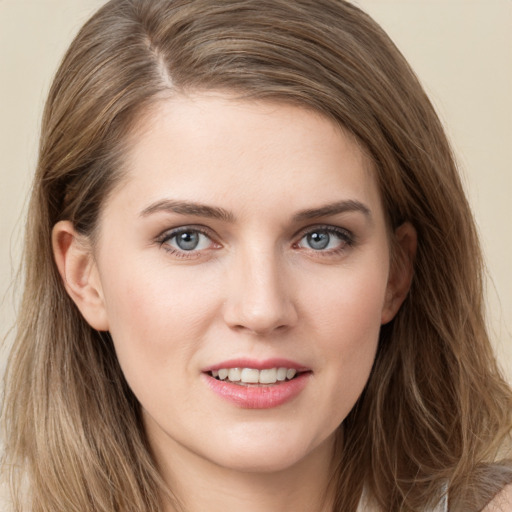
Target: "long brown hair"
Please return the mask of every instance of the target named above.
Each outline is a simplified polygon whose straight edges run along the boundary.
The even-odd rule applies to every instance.
[[[111,0],[83,27],[67,52],[53,83],[43,117],[39,160],[28,214],[24,264],[25,288],[7,373],[4,407],[5,463],[15,494],[27,483],[28,501],[17,503],[16,511],[47,512],[135,512],[159,510],[163,485],[147,446],[137,402],[123,378],[108,334],[95,331],[86,323],[66,293],[52,258],[51,229],[61,219],[71,220],[79,232],[93,237],[100,210],[122,174],[124,149],[141,116],[163,96],[189,91],[224,90],[240,97],[285,101],[321,112],[353,134],[373,162],[390,226],[410,221],[419,233],[412,290],[394,321],[382,328],[378,353],[367,387],[339,430],[335,474],[336,511],[355,511],[364,485],[368,498],[384,511],[420,511],[435,504],[449,488],[451,511],[479,511],[512,476],[511,464],[499,462],[512,426],[512,394],[497,368],[484,325],[481,254],[472,217],[445,134],[429,100],[404,58],[377,24],[352,4],[338,0]]]

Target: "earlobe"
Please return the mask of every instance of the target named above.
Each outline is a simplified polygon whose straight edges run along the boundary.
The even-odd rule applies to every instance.
[[[66,290],[79,309],[85,319],[94,329],[102,331],[108,330],[108,323],[101,282],[88,240],[76,232],[72,223],[68,221],[59,221],[52,230],[52,242],[55,261]]]
[[[381,323],[385,324],[391,321],[397,313],[406,297],[409,291],[412,281],[414,270],[414,261],[416,253],[417,243],[417,234],[415,228],[409,222],[405,222],[396,229],[393,238],[393,254],[386,292],[386,296],[381,319]]]

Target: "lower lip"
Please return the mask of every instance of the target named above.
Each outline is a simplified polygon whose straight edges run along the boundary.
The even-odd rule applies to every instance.
[[[228,381],[221,381],[212,377],[207,374],[203,374],[207,384],[211,390],[224,399],[242,408],[249,409],[266,409],[278,407],[296,398],[305,387],[311,374],[307,372],[299,375],[289,381],[280,382],[272,385],[251,385],[247,386],[235,384]]]

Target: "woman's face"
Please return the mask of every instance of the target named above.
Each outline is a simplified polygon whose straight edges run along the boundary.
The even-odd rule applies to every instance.
[[[355,403],[367,381],[374,360],[381,323],[391,320],[396,307],[389,281],[389,245],[384,214],[372,168],[353,139],[318,113],[279,103],[238,101],[225,95],[199,94],[162,101],[142,124],[130,149],[126,178],[111,195],[102,213],[91,280],[101,301],[104,316],[95,325],[110,331],[125,378],[141,404],[148,436],[155,452],[175,454],[177,460],[193,459],[239,470],[271,471],[288,468],[330,445],[334,434]]]

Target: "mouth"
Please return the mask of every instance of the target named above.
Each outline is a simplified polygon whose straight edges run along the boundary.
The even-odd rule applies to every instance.
[[[213,370],[206,372],[210,376],[218,381],[222,381],[243,386],[250,386],[273,385],[287,382],[296,378],[300,375],[308,372],[300,371],[294,368],[282,367],[278,367],[262,369],[237,367],[233,368],[221,368],[217,370]]]
[[[263,360],[241,358],[223,362],[202,370],[206,385],[218,396],[240,408],[247,409],[269,409],[282,406],[298,397],[309,383],[312,369],[290,360],[278,358]]]
[[[242,357],[224,361],[203,369],[202,373],[206,385],[218,396],[239,408],[248,409],[270,409],[282,406],[297,399],[311,380],[312,369],[300,363],[285,358],[274,358],[262,360]]]

